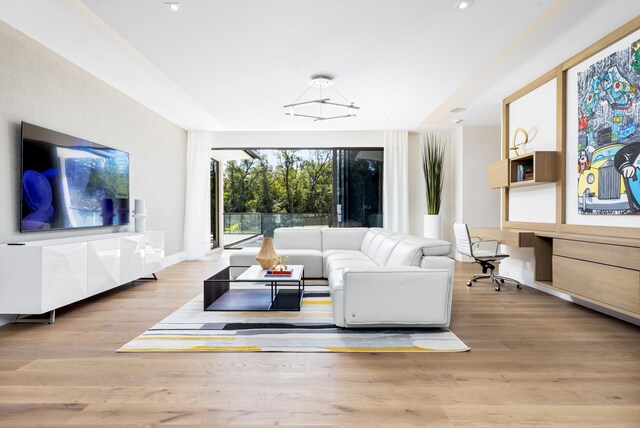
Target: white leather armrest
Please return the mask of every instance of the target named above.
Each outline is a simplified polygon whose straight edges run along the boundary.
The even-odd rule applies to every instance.
[[[409,266],[403,267],[381,266],[379,267],[353,268],[345,269],[343,274],[344,284],[344,318],[347,325],[362,325],[381,324],[396,325],[400,324],[415,325],[448,326],[450,317],[452,282],[452,271],[446,267],[439,269],[427,269]]]
[[[430,269],[446,269],[453,273],[455,266],[455,261],[449,257],[437,256],[426,256],[422,258],[420,266],[421,268]]]

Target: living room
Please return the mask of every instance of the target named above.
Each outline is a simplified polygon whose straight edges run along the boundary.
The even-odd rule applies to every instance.
[[[0,425],[15,426],[185,426],[276,425],[367,426],[454,425],[635,426],[640,415],[640,223],[637,187],[640,61],[640,4],[630,0],[328,1],[321,5],[307,1],[15,0],[2,2],[0,29],[1,144],[0,215]],[[229,171],[244,164],[246,175],[239,183],[251,190],[240,202]],[[429,158],[441,154],[435,188]]]

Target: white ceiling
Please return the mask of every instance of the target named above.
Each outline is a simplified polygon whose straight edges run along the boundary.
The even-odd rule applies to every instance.
[[[187,0],[181,0],[182,13],[170,13],[161,0],[1,0],[0,18],[185,129],[238,130],[353,130],[416,129],[450,123],[453,117],[463,117],[466,124],[499,124],[501,99],[640,13],[639,0],[477,0],[467,12],[454,11],[455,0]],[[307,86],[310,74],[324,72],[335,75],[335,88],[362,108],[356,118],[319,122],[285,116],[282,106],[294,100]],[[469,107],[466,113],[453,116],[448,110],[458,106]]]

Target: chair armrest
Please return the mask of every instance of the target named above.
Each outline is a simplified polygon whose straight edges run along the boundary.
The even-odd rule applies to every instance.
[[[472,252],[474,247],[478,247],[476,248],[480,250],[482,245],[485,244],[495,244],[495,246],[491,245],[491,248],[486,251],[491,251],[493,252],[492,256],[496,256],[498,253],[499,245],[500,245],[499,241],[495,240],[479,240],[481,241],[476,241],[471,244]]]

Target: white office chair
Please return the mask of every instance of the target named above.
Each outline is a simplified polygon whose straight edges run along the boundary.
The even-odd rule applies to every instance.
[[[505,258],[510,257],[506,254],[498,254],[499,245],[499,241],[483,241],[478,238],[471,239],[467,224],[454,223],[453,228],[456,241],[456,246],[459,253],[472,258],[475,262],[481,265],[483,273],[475,275],[467,282],[467,286],[471,287],[473,282],[475,282],[479,279],[488,278],[496,285],[494,290],[499,291],[501,286],[506,281],[515,283],[519,290],[522,286],[520,282],[511,278],[494,274],[495,263]]]

